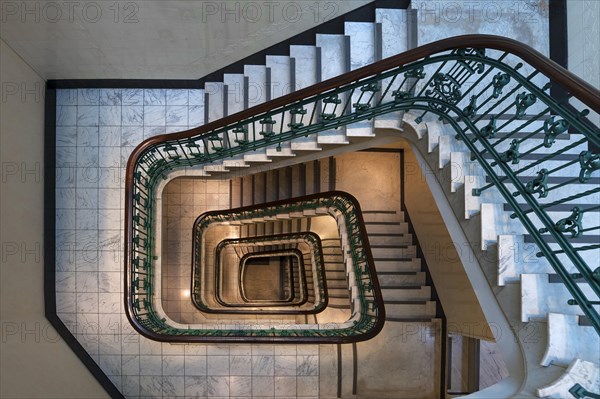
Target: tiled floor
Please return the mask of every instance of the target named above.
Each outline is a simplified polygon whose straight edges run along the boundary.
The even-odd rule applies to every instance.
[[[86,90],[57,90],[56,167],[56,282],[58,315],[88,352],[126,397],[319,397],[319,345],[175,345],[148,340],[133,330],[125,316],[122,298],[123,245],[122,234],[124,167],[133,148],[145,138],[161,133],[179,131],[203,124],[203,90],[86,89]]]

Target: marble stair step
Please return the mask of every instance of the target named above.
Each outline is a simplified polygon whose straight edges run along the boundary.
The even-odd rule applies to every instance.
[[[543,367],[551,364],[566,367],[576,359],[580,359],[592,362],[597,362],[600,357],[600,338],[592,326],[581,325],[579,321],[580,316],[555,313],[548,313],[548,339],[545,353],[543,358],[540,363]]]
[[[346,289],[347,291],[348,285],[345,280],[329,280],[331,281],[327,281],[327,285],[328,289]]]
[[[436,314],[436,301],[385,301],[386,318],[400,319],[407,318],[435,318]]]
[[[290,56],[293,60],[293,74],[295,90],[299,90],[313,85],[319,82],[320,71],[317,68],[321,61],[320,59],[321,55],[320,49],[314,46],[300,45],[292,45],[290,48]],[[291,144],[292,150],[304,151],[308,150],[315,151],[322,149],[317,143],[317,135],[315,134],[306,137],[296,138]],[[296,123],[308,124],[309,120],[314,108],[313,104],[309,104],[304,106],[306,114],[302,115],[298,115],[294,118]]]
[[[370,235],[374,233],[377,234],[408,234],[408,224],[400,222],[365,222],[365,226],[368,234]]]
[[[323,34],[316,34],[316,44],[320,51],[324,59],[320,64],[319,77],[319,81],[324,81],[348,72],[350,69],[349,39],[346,35]],[[348,143],[346,135],[346,127],[339,127],[341,128],[319,132],[317,136],[317,142],[320,144],[343,144]],[[346,101],[346,96],[343,94],[339,96],[341,103],[334,109],[333,104],[329,104],[324,109],[322,105],[318,112],[334,113],[339,116]]]
[[[590,362],[580,359],[575,359],[561,375],[554,381],[546,385],[536,389],[536,395],[541,398],[569,398],[574,396],[569,392],[576,382],[591,392],[600,392],[600,365],[596,362]]]
[[[379,210],[363,210],[362,212],[363,220],[366,222],[386,222],[390,221],[395,222],[404,222],[405,220],[403,212]]]
[[[329,296],[328,305],[328,307],[339,308],[347,308],[349,309],[351,305],[349,297],[341,297],[343,298],[333,297]]]
[[[207,122],[212,122],[221,119],[225,116],[224,89],[224,84],[221,82],[205,82],[205,91],[206,101],[205,99],[206,108]]]
[[[373,63],[376,59],[376,24],[368,22],[350,22],[346,21],[344,25],[345,35],[349,37],[350,69],[354,70]],[[374,137],[373,124],[373,120],[368,120],[350,124],[346,128],[346,133],[347,137]],[[352,113],[356,110],[354,104],[358,103],[360,98],[360,104],[368,104],[372,107],[377,100],[377,93],[356,91],[353,95],[351,101]]]
[[[332,279],[342,280],[346,280],[346,276],[345,271],[327,271],[326,269],[326,276],[327,280]]]
[[[268,73],[268,97],[270,101],[293,91],[292,84],[292,62],[290,56],[276,55],[266,55],[266,65]],[[282,124],[285,131],[288,125],[291,121],[291,115],[286,113],[283,117],[279,115],[272,116],[276,123],[273,127],[274,131],[280,131]],[[283,149],[290,149],[290,141],[285,142],[280,144]]]
[[[515,235],[524,234],[526,230],[521,222],[518,220],[510,218],[510,213],[503,210],[503,204],[495,204],[483,203],[481,206],[481,250],[487,250],[489,246],[497,243],[498,237],[500,235]]]
[[[399,9],[376,9],[375,18],[375,22],[380,25],[380,34],[376,38],[378,49],[378,58],[384,59],[397,54],[403,53],[409,49],[408,37],[407,10]],[[375,118],[375,127],[388,128],[401,128],[403,112],[393,112]],[[385,103],[392,98],[392,92],[398,89],[401,82],[396,79],[389,88],[384,99]],[[386,87],[388,87],[391,77],[382,82],[382,95]]]
[[[413,239],[412,234],[396,233],[397,234],[377,233],[369,233],[368,235],[370,244],[375,246],[380,245],[410,245],[413,243]]]
[[[246,77],[242,74],[224,74],[223,82],[225,86],[226,106],[226,115],[232,115],[248,108],[246,93],[248,83]],[[234,139],[235,134],[231,134],[231,138]],[[240,134],[239,138],[243,137]]]
[[[583,315],[583,312],[579,306],[573,305],[568,305],[567,301],[573,298],[564,284],[549,283],[549,275],[539,274],[521,274],[521,321],[526,322],[532,319],[546,318],[548,313],[557,313],[573,315]],[[577,283],[579,287],[588,298],[595,298],[592,289],[585,283]],[[595,306],[599,312],[600,306]]]
[[[407,260],[394,260],[396,259],[385,260],[379,259],[375,260],[375,266],[378,273],[410,272],[417,272],[421,271],[421,260],[417,258],[413,259]]]
[[[421,287],[404,287],[400,289],[396,288],[382,288],[382,294],[385,301],[426,301],[431,299],[431,287],[425,286]]]
[[[378,273],[377,274],[380,285],[383,288],[408,287],[420,287],[426,285],[426,274],[422,272],[391,273],[390,274],[384,273]]]
[[[384,247],[378,246],[371,246],[371,251],[374,259],[391,258],[412,258],[416,257],[416,246],[388,246]]]

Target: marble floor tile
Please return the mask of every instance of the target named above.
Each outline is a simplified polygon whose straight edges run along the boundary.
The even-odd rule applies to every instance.
[[[274,356],[274,368],[276,376],[296,376],[296,356]]]
[[[253,397],[260,396],[269,397],[273,397],[274,395],[275,384],[274,379],[276,377],[254,376],[252,378],[252,393]]]
[[[98,336],[99,344],[99,355],[121,355],[121,334],[101,334]],[[139,375],[139,367],[137,373]],[[138,366],[139,364],[139,358],[138,360]]]
[[[98,293],[98,272],[77,272],[76,281],[77,293]],[[97,299],[97,297],[93,299]]]
[[[123,310],[119,309],[115,312],[111,313],[99,313],[98,317],[99,329],[99,333],[105,335],[117,335],[121,336],[122,329],[121,328],[121,315],[117,312],[121,312]],[[102,296],[107,294],[100,294],[100,306],[104,305],[103,304],[102,300]]]
[[[166,125],[173,126],[188,126],[188,105],[171,105],[166,107]]]
[[[79,292],[76,294],[77,306],[77,312],[84,314],[96,314],[96,324],[97,322],[97,315],[99,307],[98,306],[98,293],[93,293]]]
[[[122,370],[121,359],[121,355],[99,355],[99,365],[102,369],[107,375],[121,375]]]
[[[166,105],[166,99],[167,89],[144,89],[144,105],[149,106]]]
[[[122,119],[121,110],[121,106],[99,106],[99,126],[120,126]]]
[[[71,293],[76,292],[76,272],[63,272],[57,271],[55,275],[56,285],[56,292],[69,292]]]
[[[57,105],[77,105],[78,97],[76,89],[62,89],[56,91],[56,101]]]
[[[181,355],[167,355],[162,357],[163,375],[175,376],[184,374],[184,361],[185,357]]]
[[[56,297],[56,309],[57,313],[61,313],[76,314],[77,310],[76,305],[76,293],[71,293],[57,292]]]
[[[207,375],[207,356],[203,356],[185,355],[185,375],[198,376],[202,376]]]
[[[119,119],[115,126],[107,126],[101,123],[99,129],[99,141],[98,145],[106,147],[119,147],[121,144],[121,135],[122,129],[121,125],[122,119],[121,111],[119,111]]]
[[[143,109],[144,126],[166,126],[166,106],[160,106],[152,105],[150,106],[144,106]]]
[[[136,376],[124,376],[122,379],[122,384],[123,392],[124,396],[129,397],[136,397],[140,395],[140,375]]]
[[[144,99],[144,94],[143,89],[122,89],[122,106],[129,105],[143,105]]]
[[[310,355],[306,356],[302,355],[297,357],[297,376],[314,376],[318,375],[319,369],[319,362],[318,356],[314,355]]]
[[[252,375],[252,356],[239,356],[235,355],[230,357],[230,375],[235,376],[248,376]]]
[[[252,376],[274,376],[274,356],[262,355],[260,356],[252,356]]]
[[[98,188],[76,188],[76,207],[79,209],[98,209]]]
[[[76,188],[57,188],[56,191],[56,197],[55,195],[56,201],[57,209],[72,209],[76,208]]]
[[[189,96],[189,91],[186,89],[166,89],[166,105],[187,105],[189,101],[188,94]]]
[[[296,376],[275,376],[274,383],[274,393],[275,397],[296,397]]]
[[[223,356],[227,355],[227,357],[230,353],[230,346],[228,345],[209,344],[208,346],[207,344],[207,355],[219,355]]]
[[[230,396],[239,397],[248,397],[252,396],[252,377],[234,376],[230,376]]]
[[[56,167],[70,167],[76,164],[77,160],[77,147],[73,146],[56,146]]]
[[[163,376],[163,397],[183,397],[185,394],[185,378],[182,376]]]
[[[207,395],[207,376],[185,376],[185,396],[189,398],[198,397],[203,397]]]
[[[226,376],[207,376],[207,393],[208,397],[229,396],[230,392],[230,377]]]
[[[99,125],[99,106],[85,106],[77,105],[77,126],[86,127],[94,127]]]
[[[230,369],[229,356],[207,356],[207,374],[210,376],[224,376],[230,374]]]
[[[56,120],[57,126],[77,126],[77,106],[62,106],[60,105],[56,107]]]
[[[133,355],[122,355],[122,376],[139,376],[140,372],[140,361],[139,356]]]
[[[163,382],[162,377],[160,377],[141,375],[140,378],[140,394],[142,397],[153,398],[158,398],[162,397],[162,388]]]
[[[318,377],[309,377],[297,376],[297,397],[317,397],[319,393],[319,381]]]
[[[123,127],[136,126],[143,126],[144,122],[144,107],[140,105],[122,105],[122,117],[121,124]]]
[[[100,89],[77,89],[77,105],[99,105],[100,101]]]
[[[188,120],[190,128],[200,126],[205,124],[204,105],[190,105],[188,112]]]
[[[162,376],[162,356],[158,355],[146,355],[140,354],[140,375],[147,376]]]
[[[69,147],[77,145],[77,128],[74,126],[56,126],[56,144],[57,148],[60,147],[67,146]]]
[[[86,125],[79,125],[77,128],[77,147],[95,147],[99,146],[99,127],[95,125],[90,126]],[[78,161],[81,162],[81,160]]]
[[[99,105],[104,106],[118,106],[122,105],[122,89],[100,89],[99,101]]]

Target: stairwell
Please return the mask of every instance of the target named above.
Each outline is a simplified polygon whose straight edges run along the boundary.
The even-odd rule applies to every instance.
[[[414,114],[392,113],[374,119],[283,143],[190,171],[188,177],[209,176],[229,181],[229,208],[235,208],[336,189],[352,191],[343,185],[351,179],[340,179],[335,160],[347,152],[374,147],[402,139],[410,142],[414,153],[419,155],[422,169],[428,169],[435,176],[441,195],[435,198],[449,206],[462,232],[474,245],[472,250],[510,325],[517,326],[515,335],[524,358],[525,372],[518,378],[525,378],[525,385],[519,388],[521,396],[566,397],[573,382],[585,383],[591,391],[599,391],[598,336],[577,306],[566,305],[570,296],[544,259],[535,257],[536,246],[516,220],[509,218],[512,211],[492,188],[475,197],[472,190],[488,183],[484,172],[471,158],[464,144],[456,140],[452,128],[433,118],[420,122]],[[361,199],[369,238],[384,296],[387,322],[384,331],[373,340],[342,348],[320,347],[321,378],[319,396],[394,397],[404,391],[407,397],[437,397],[440,393],[440,370],[435,366],[430,378],[395,381],[390,375],[405,375],[440,364],[440,314],[422,259],[417,256],[416,241],[401,209],[370,205]],[[222,82],[207,82],[204,89],[195,93],[204,110],[202,122],[208,123],[285,94],[281,87],[297,90],[416,46],[415,10],[377,9],[373,22],[344,22],[345,34],[316,34],[315,45],[290,45],[288,55],[267,56],[264,65],[245,65],[243,73],[224,73]],[[340,271],[340,241],[332,237],[323,237],[331,307],[346,311],[350,308],[345,274]],[[260,223],[239,227],[239,237],[248,237],[310,230],[311,217]],[[592,207],[600,201],[597,196],[591,196],[588,203],[572,202],[555,206],[551,211],[567,217],[574,206]],[[260,132],[241,131],[230,137],[232,141],[250,140],[273,133],[267,120]],[[582,147],[574,146],[553,168],[575,160]],[[554,182],[559,183],[577,176],[578,169],[566,167]],[[528,162],[538,161],[548,153],[543,146],[522,159]],[[597,265],[598,251],[590,251],[585,254],[589,264]],[[536,342],[529,342],[521,331],[535,328]],[[577,134],[559,137],[564,146],[576,142]],[[593,234],[578,242],[582,244],[597,243],[600,236]],[[299,122],[300,115],[287,120],[277,120],[277,126]],[[410,353],[411,346],[428,348],[427,352]],[[585,217],[599,219],[600,213],[594,209]],[[168,133],[182,130],[181,126],[164,127]],[[341,368],[341,373],[329,372],[328,367]],[[521,151],[536,147],[539,142],[533,142]],[[503,142],[498,149],[506,151],[509,143]],[[124,146],[127,155],[135,141]],[[541,125],[539,121],[531,125],[531,131]],[[587,184],[598,185],[596,176]],[[501,140],[506,132],[498,132],[497,140]],[[343,110],[334,108],[333,114],[339,115]],[[553,195],[565,194],[558,189]],[[541,135],[529,137],[543,139]]]

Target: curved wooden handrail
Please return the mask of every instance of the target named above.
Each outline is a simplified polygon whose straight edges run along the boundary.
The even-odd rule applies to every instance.
[[[131,261],[128,251],[133,245],[132,227],[133,223],[133,192],[135,167],[140,157],[148,148],[165,141],[187,139],[271,110],[371,76],[408,64],[439,53],[459,48],[482,48],[503,51],[519,57],[524,61],[560,86],[591,109],[600,114],[600,91],[572,73],[546,57],[536,50],[515,40],[495,35],[463,35],[434,42],[385,59],[372,64],[261,104],[199,127],[176,133],[154,136],[140,143],[132,152],[127,163],[125,182],[125,216],[124,227],[126,235],[124,246],[126,272],[129,268]],[[125,303],[126,309],[130,309],[132,305],[130,296],[126,295]],[[125,279],[125,292],[127,292],[127,279]],[[127,310],[128,319],[132,320]]]

